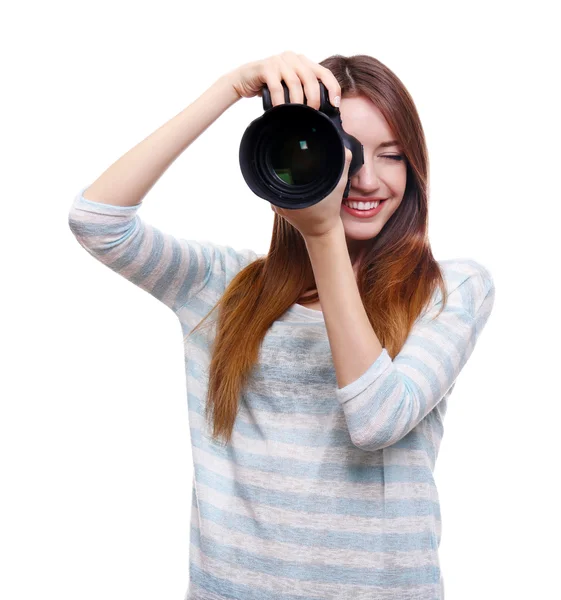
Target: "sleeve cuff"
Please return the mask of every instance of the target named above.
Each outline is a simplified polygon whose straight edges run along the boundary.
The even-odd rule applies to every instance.
[[[83,194],[90,185],[89,185],[82,188],[76,197],[74,202],[74,206],[90,212],[102,214],[117,215],[130,215],[130,213],[136,211],[142,205],[142,201],[135,205],[129,206],[121,206],[91,201],[83,197]]]
[[[385,347],[379,356],[363,375],[356,380],[344,387],[336,390],[336,396],[341,405],[350,400],[365,390],[370,385],[393,363]]]

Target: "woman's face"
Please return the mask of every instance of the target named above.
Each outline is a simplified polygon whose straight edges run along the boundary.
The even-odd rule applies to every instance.
[[[359,201],[367,202],[370,197],[378,197],[386,199],[378,208],[373,216],[362,218],[349,213],[342,204],[341,215],[351,259],[353,264],[362,251],[366,246],[365,242],[376,236],[401,203],[406,185],[406,164],[399,145],[385,146],[381,145],[396,139],[379,110],[370,100],[363,96],[342,98],[340,109],[343,128],[345,132],[355,137],[364,147],[364,164],[351,179],[347,201],[354,197]],[[401,154],[402,160],[397,159]]]

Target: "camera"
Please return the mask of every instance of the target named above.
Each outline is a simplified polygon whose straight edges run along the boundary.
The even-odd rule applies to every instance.
[[[318,79],[320,90],[320,106],[317,110],[306,105],[306,96],[303,103],[291,103],[287,84],[282,80],[285,103],[273,107],[267,84],[262,87],[262,94],[264,114],[252,121],[243,134],[239,151],[239,161],[242,174],[249,188],[258,196],[281,208],[292,209],[306,208],[319,202],[332,192],[342,176],[345,164],[345,146],[352,152],[352,159],[349,169],[348,179],[343,198],[347,198],[350,186],[350,179],[364,164],[363,146],[357,139],[344,131],[339,109],[330,103],[325,85]]]

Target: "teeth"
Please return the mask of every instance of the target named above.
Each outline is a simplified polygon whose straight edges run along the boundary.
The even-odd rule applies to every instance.
[[[345,199],[344,204],[354,209],[363,210],[369,210],[378,207],[380,201],[364,203],[365,202],[347,202]]]

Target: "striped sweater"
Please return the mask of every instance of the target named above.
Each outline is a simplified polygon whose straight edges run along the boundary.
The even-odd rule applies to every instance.
[[[437,288],[428,309],[417,319],[400,353],[392,361],[386,349],[360,378],[338,389],[323,313],[294,303],[270,328],[261,347],[258,362],[242,395],[230,445],[212,439],[203,415],[213,327],[187,335],[217,301],[235,275],[261,254],[204,241],[179,239],[143,221],[137,213],[141,205],[121,207],[86,200],[81,189],[70,207],[69,226],[80,245],[98,260],[167,305],[178,318],[183,331],[188,411],[193,461],[188,600],[444,600],[444,584],[438,553],[441,537],[440,503],[433,473],[441,439],[448,398],[490,314],[494,300],[494,284],[490,271],[472,259],[439,260],[450,296],[444,312],[435,320],[442,298]]]

